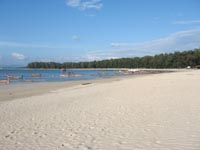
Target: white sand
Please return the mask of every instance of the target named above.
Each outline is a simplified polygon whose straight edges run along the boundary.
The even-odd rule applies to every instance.
[[[195,71],[153,75],[145,76],[137,78],[126,79],[109,83],[100,83],[85,85],[79,85],[69,88],[57,90],[43,95],[17,99],[12,101],[4,101],[0,103],[0,150],[59,150],[57,149],[70,150],[100,149],[103,150],[137,150],[141,149],[146,150],[200,150],[200,71]]]

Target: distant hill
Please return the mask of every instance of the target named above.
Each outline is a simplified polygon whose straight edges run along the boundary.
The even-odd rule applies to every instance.
[[[153,56],[136,57],[130,58],[125,58],[113,59],[97,61],[85,62],[77,62],[79,63],[71,62],[60,63],[56,62],[33,62],[28,64],[27,67],[30,68],[81,68],[186,68],[187,66],[196,67],[194,66],[200,65],[200,49],[194,49],[196,50],[191,50],[180,52],[169,53],[161,54]]]

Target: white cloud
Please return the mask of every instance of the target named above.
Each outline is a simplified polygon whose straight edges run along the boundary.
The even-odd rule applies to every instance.
[[[111,46],[115,48],[114,51],[117,52],[130,52],[134,53],[136,51],[141,51],[151,53],[159,53],[178,50],[187,50],[197,48],[200,46],[200,28],[195,28],[197,29],[185,30],[187,31],[182,31],[172,34],[167,37],[150,41],[143,42],[139,43],[111,43]]]
[[[66,3],[68,6],[73,7],[79,7],[81,2],[81,0],[67,0]]]
[[[72,40],[76,41],[80,41],[80,37],[77,35],[73,35],[72,38]]]
[[[103,4],[102,5],[101,0],[92,0],[90,1],[82,2],[82,8],[83,10],[88,9],[94,9],[98,10],[102,8]]]
[[[200,20],[189,20],[187,21],[177,21],[173,22],[173,24],[180,25],[184,25],[191,24],[200,23]]]
[[[110,45],[113,47],[122,47],[131,45],[131,43],[111,43]]]
[[[66,5],[73,8],[77,8],[81,10],[91,9],[100,10],[103,6],[102,2],[100,1],[102,0],[89,0],[85,1],[79,0],[67,0],[66,3]]]
[[[25,58],[26,57],[22,54],[17,53],[13,53],[11,54],[13,58],[20,60],[24,60]]]

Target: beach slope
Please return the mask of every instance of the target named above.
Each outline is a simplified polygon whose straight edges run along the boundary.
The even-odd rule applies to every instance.
[[[70,150],[87,150],[91,149],[98,150],[132,150],[136,149],[147,150],[186,150],[191,149],[196,150],[200,150],[200,96],[199,92],[200,86],[200,71],[194,70],[195,71],[180,72],[150,75],[134,78],[127,78],[122,80],[105,83],[97,83],[81,85],[54,90],[45,94],[23,98],[16,99],[11,101],[2,101],[0,104],[0,150],[19,150],[23,149],[28,150],[53,150],[57,149]]]

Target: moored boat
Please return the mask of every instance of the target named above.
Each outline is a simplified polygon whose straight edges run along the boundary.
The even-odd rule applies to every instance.
[[[71,76],[76,77],[81,76],[81,74],[77,74],[73,72],[63,72],[63,73],[59,75],[62,77],[70,77]]]
[[[31,77],[41,77],[43,75],[39,73],[35,74],[31,73],[30,76]]]
[[[17,76],[11,75],[7,75],[5,76],[9,79],[23,79],[23,75]]]

